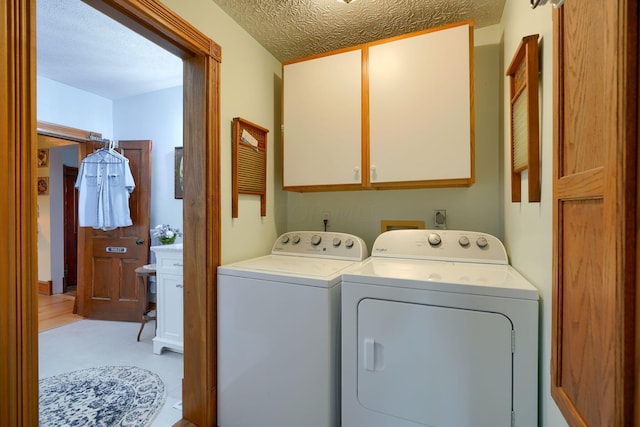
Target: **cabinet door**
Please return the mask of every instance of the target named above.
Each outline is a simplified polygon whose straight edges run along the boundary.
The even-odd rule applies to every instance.
[[[162,339],[182,345],[183,339],[183,285],[182,276],[172,275],[160,275],[157,277],[158,283],[158,292],[160,306],[158,311],[159,327],[158,335],[161,335]]]
[[[442,180],[449,180],[451,185],[469,185],[473,183],[473,151],[474,131],[471,118],[473,113],[472,96],[472,27],[468,24],[461,25],[374,45],[369,48],[368,64],[370,112],[370,148],[371,186],[375,187],[390,183]]]
[[[283,67],[284,128],[283,161],[283,188],[288,189],[297,189],[291,187],[346,185],[351,185],[359,188],[362,181],[361,169],[362,113],[362,52],[358,49],[288,64]]]
[[[554,268],[551,393],[570,426],[638,426],[638,383],[634,403],[634,383],[638,378],[638,344],[636,284],[637,242],[637,107],[638,1],[601,2],[595,9],[591,2],[568,1],[554,13],[554,195]]]

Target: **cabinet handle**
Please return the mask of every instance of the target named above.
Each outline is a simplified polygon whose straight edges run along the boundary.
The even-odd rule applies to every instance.
[[[370,169],[371,173],[370,176],[372,181],[375,181],[377,178],[377,168],[375,165],[371,165]]]
[[[176,286],[175,284],[176,288],[182,288],[185,286],[182,284],[176,284]]]
[[[183,263],[174,263],[173,266],[178,267],[183,267]]]
[[[353,168],[354,174],[354,178],[355,180],[359,180],[360,178],[360,167],[357,166]]]

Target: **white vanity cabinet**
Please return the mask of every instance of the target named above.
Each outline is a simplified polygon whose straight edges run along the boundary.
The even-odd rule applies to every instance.
[[[322,191],[359,189],[412,188],[470,186],[474,181],[473,28],[471,21],[356,46],[352,49],[287,63],[283,66],[284,137],[283,162],[283,189],[296,191]]]
[[[156,336],[153,340],[153,352],[161,355],[163,348],[183,353],[183,285],[183,255],[182,244],[174,244],[172,245],[154,246],[150,249],[156,253],[156,284],[157,300],[156,304],[157,324]]]

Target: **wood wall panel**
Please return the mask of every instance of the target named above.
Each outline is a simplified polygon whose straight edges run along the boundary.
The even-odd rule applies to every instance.
[[[605,283],[603,273],[604,246],[600,243],[600,232],[603,228],[603,199],[565,201],[562,206],[562,220],[564,232],[562,238],[563,263],[562,268],[564,286],[562,292],[561,302],[560,327],[563,332],[559,351],[562,356],[559,365],[561,382],[565,393],[582,415],[589,426],[613,425],[611,417],[613,404],[612,381],[613,353],[615,335],[611,327],[615,319],[611,295],[613,290],[611,284]],[[592,405],[594,401],[600,402],[600,405]]]
[[[579,78],[567,78],[563,87],[565,103],[565,119],[573,125],[564,127],[566,138],[564,138],[564,160],[561,176],[570,175],[603,165],[606,142],[606,122],[603,117],[607,99],[604,91],[607,68],[605,63],[604,48],[606,29],[602,24],[602,10],[597,7],[578,7],[575,3],[564,5],[564,10],[570,9],[572,13],[566,14],[566,27],[571,29],[569,34],[563,38],[565,56],[563,57],[566,72],[571,76],[579,76]],[[583,28],[590,28],[592,31],[579,31]],[[599,141],[599,144],[590,144],[594,140]]]
[[[570,426],[623,427],[640,425],[637,412],[634,407],[637,403],[638,354],[637,297],[638,160],[638,2],[629,0],[599,3],[598,8],[587,2],[565,2],[563,7],[553,12],[554,28],[554,87],[553,280],[551,394]]]

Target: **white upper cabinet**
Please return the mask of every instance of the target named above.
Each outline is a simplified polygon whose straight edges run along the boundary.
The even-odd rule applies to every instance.
[[[369,92],[371,185],[394,182],[472,179],[471,144],[471,90],[469,25],[464,25],[375,45],[369,48]]]
[[[325,186],[339,184],[354,184],[358,186],[362,184],[361,164],[362,118],[362,51],[358,49],[290,64],[283,68],[284,114],[284,159],[283,182],[284,187],[307,186]]]
[[[473,28],[469,21],[437,29],[424,31],[355,47],[350,49],[288,63],[283,66],[284,115],[283,188],[296,191],[316,191],[376,188],[407,188],[469,186],[474,182],[473,71]]]

